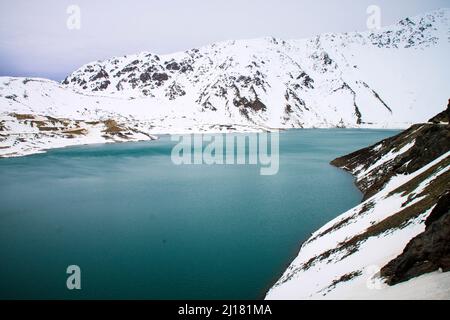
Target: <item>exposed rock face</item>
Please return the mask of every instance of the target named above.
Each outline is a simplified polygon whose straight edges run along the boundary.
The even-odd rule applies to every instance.
[[[332,164],[351,172],[357,176],[356,184],[364,193],[364,199],[368,199],[378,193],[394,176],[414,173],[450,150],[450,124],[442,124],[448,115],[449,107],[431,120],[435,124],[417,124],[394,137],[386,139],[375,145],[334,160]],[[425,223],[426,227],[425,231],[414,238],[407,245],[402,254],[382,268],[381,274],[389,285],[394,285],[426,273],[441,269],[445,271],[450,271],[450,176],[447,171],[438,179],[431,182],[419,196],[413,193],[404,204],[404,206],[421,196],[430,199],[421,203],[424,199],[410,206],[410,210],[400,212],[398,216],[409,214],[413,211],[422,212],[435,205]],[[403,192],[411,192],[414,186],[424,182],[427,176],[434,174],[430,171],[412,180],[411,184],[399,189]],[[402,152],[401,154],[385,162],[370,172],[370,167],[393,152]],[[390,223],[399,219],[395,216]],[[369,169],[369,173],[364,171]]]
[[[364,199],[362,203],[339,216],[312,234],[310,238],[302,244],[299,254],[267,294],[266,299],[321,299],[366,299],[399,299],[407,297],[418,299],[439,297],[450,298],[450,215],[449,208],[450,196],[450,124],[418,124],[391,138],[386,139],[372,146],[334,160],[333,164],[354,174],[358,185],[364,193]],[[370,290],[371,281],[379,282],[379,290]]]
[[[174,62],[171,62],[166,65],[166,69],[171,70],[180,70],[180,66],[177,62],[173,61]]]
[[[447,107],[447,109],[429,120],[429,122],[436,123],[449,123],[450,121],[450,98]]]
[[[146,52],[89,63],[70,74],[63,83],[66,87],[88,94],[132,98],[148,98],[149,102],[163,106],[167,110],[176,109],[178,105],[184,105],[184,109],[210,114],[210,119],[231,118],[233,123],[244,122],[248,125],[264,125],[271,128],[290,128],[335,127],[344,128],[365,126],[405,128],[435,114],[437,110],[422,110],[425,101],[436,106],[438,101],[449,98],[442,93],[447,89],[440,80],[447,76],[448,63],[434,64],[435,52],[449,52],[450,40],[446,35],[450,24],[450,10],[442,9],[422,15],[405,19],[394,25],[370,32],[355,32],[340,34],[326,34],[307,39],[285,41],[280,39],[270,38],[221,42],[199,48],[161,56]],[[425,82],[412,69],[426,70],[435,76]],[[389,75],[397,75],[408,81],[397,81]],[[417,87],[421,87],[420,96],[414,92]]]
[[[109,76],[107,72],[103,69],[102,68],[99,72],[91,77],[90,80],[93,81],[103,78],[108,78]]]
[[[167,74],[163,73],[154,73],[152,77],[153,80],[160,81],[160,82],[168,80],[168,78],[169,78]]]
[[[170,99],[168,100],[174,100],[178,97],[183,96],[186,94],[186,91],[179,85],[175,82],[174,82],[167,88],[166,93],[166,95],[164,95]]]
[[[450,271],[450,190],[442,196],[429,216],[426,221],[426,230],[411,240],[406,247],[402,254],[387,264],[381,271],[381,276],[386,277],[388,285],[394,285],[398,283],[406,281],[419,275],[441,269],[445,272]]]
[[[450,149],[450,130],[448,125],[418,124],[408,129],[396,136],[386,139],[375,145],[336,159],[331,162],[332,165],[342,168],[357,176],[356,183],[358,187],[364,194],[364,199],[368,199],[375,194],[395,175],[412,173],[443,154]],[[408,148],[400,157],[396,157],[383,163],[377,168],[378,174],[368,175],[365,171],[371,167],[374,163],[381,161],[390,153],[403,150],[401,148]],[[410,148],[407,146],[413,143]]]

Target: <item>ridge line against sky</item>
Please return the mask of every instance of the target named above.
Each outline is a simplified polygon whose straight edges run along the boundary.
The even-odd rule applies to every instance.
[[[367,9],[370,5],[378,5],[381,10],[381,26],[391,25],[406,17],[420,14],[450,5],[449,0],[375,0],[319,0],[315,1],[289,0],[249,0],[245,1],[231,0],[224,1],[212,0],[177,0],[155,1],[133,0],[129,1],[109,0],[43,0],[37,1],[15,0],[0,0],[0,76],[30,76],[61,80],[77,68],[89,62],[103,59],[146,51],[158,54],[167,54],[228,40],[252,39],[272,36],[284,39],[299,39],[312,37],[322,33],[337,32],[366,31]],[[67,21],[70,15],[67,10],[73,4],[80,9],[80,29],[70,30],[67,26]]]

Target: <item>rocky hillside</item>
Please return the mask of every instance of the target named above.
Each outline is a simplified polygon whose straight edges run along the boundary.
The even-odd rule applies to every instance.
[[[338,217],[313,234],[303,245],[297,257],[267,295],[267,299],[339,299],[343,298],[358,299],[379,299],[450,298],[450,258],[450,209],[449,205],[450,179],[450,126],[448,122],[416,124],[396,136],[384,140],[372,146],[334,160],[332,164],[350,172],[355,176],[357,185],[364,194],[364,202]]]
[[[147,52],[88,63],[72,73],[61,83],[43,79],[0,77],[0,119],[2,126],[0,141],[0,156],[22,155],[53,147],[60,134],[55,130],[49,140],[47,134],[28,135],[29,132],[40,133],[30,122],[22,122],[12,114],[23,114],[65,120],[77,121],[96,139],[85,139],[84,134],[79,135],[80,140],[65,141],[65,144],[105,140],[87,122],[114,120],[123,127],[137,127],[146,134],[212,131],[225,131],[270,130],[276,128],[348,127],[405,128],[414,123],[425,121],[437,113],[438,109],[423,106],[438,106],[447,96],[450,88],[446,80],[449,67],[448,53],[450,48],[450,9],[441,9],[418,16],[404,19],[395,24],[373,32],[355,32],[340,34],[325,34],[310,39],[286,40],[271,38],[222,42],[169,55],[158,55]]]
[[[428,122],[437,123],[446,123],[450,122],[450,100],[449,98],[447,109],[430,119]]]
[[[224,116],[271,127],[326,127],[368,125],[385,126],[403,126],[428,119],[423,117],[435,114],[437,109],[428,114],[421,108],[422,102],[438,105],[445,97],[435,92],[448,92],[448,86],[442,85],[446,90],[439,90],[436,85],[449,68],[445,68],[450,36],[449,9],[444,9],[402,20],[397,24],[375,32],[357,32],[341,34],[327,34],[304,40],[285,40],[272,38],[224,42],[169,55],[156,55],[148,52],[89,63],[69,75],[63,82],[67,86],[85,92],[95,92],[105,95],[153,98],[169,106],[178,102],[188,105],[195,105],[197,111],[205,112],[218,119]]]
[[[48,148],[53,148],[77,145],[99,143],[118,142],[148,140],[153,140],[157,138],[148,133],[148,128],[144,127],[139,121],[129,121],[118,123],[113,118],[106,118],[103,120],[94,120],[92,121],[67,118],[58,118],[33,114],[27,114],[11,113],[4,116],[0,122],[0,157],[6,157],[33,154],[43,152]]]

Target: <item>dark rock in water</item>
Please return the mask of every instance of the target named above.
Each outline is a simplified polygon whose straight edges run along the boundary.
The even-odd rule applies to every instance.
[[[428,122],[437,123],[450,123],[450,99],[449,99],[447,107],[447,109],[429,120]]]
[[[388,285],[394,285],[403,282],[420,275],[441,269],[445,272],[450,271],[450,190],[440,198],[440,199],[426,221],[426,230],[411,240],[405,248],[404,252],[381,269],[381,276],[386,278]]]

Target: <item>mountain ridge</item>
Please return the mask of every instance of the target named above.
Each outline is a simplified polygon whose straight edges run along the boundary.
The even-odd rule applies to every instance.
[[[114,59],[118,57],[126,57],[151,54],[149,55],[162,56],[175,56],[181,53],[213,46],[228,45],[231,43],[236,42],[267,40],[275,40],[281,42],[286,42],[308,40],[319,37],[324,37],[339,34],[350,34],[371,33],[371,31],[362,31],[354,30],[350,31],[337,33],[333,32],[325,32],[311,37],[295,38],[282,38],[274,36],[257,37],[253,38],[232,39],[223,40],[207,44],[188,48],[184,50],[175,51],[163,53],[157,53],[145,50],[138,53],[128,53],[121,55],[112,56],[102,59],[93,60],[82,65],[74,71],[81,69],[85,66]],[[447,19],[450,11],[450,7],[444,7],[428,11],[422,14],[418,14],[400,19],[394,24],[381,27],[377,32],[390,31],[392,26],[405,24],[411,20],[419,20],[427,16],[436,17],[445,17],[444,20]],[[65,81],[62,79],[61,83]]]
[[[356,32],[337,34],[330,33],[299,40],[283,40],[269,37],[260,39],[227,41],[168,55],[157,55],[146,52],[86,64],[76,70],[61,83],[43,79],[0,77],[0,115],[4,137],[0,155],[28,154],[52,147],[52,142],[46,143],[48,135],[18,120],[13,114],[32,114],[38,117],[79,120],[86,132],[96,132],[86,122],[113,120],[124,127],[138,126],[147,135],[162,133],[253,131],[296,128],[405,128],[414,123],[423,122],[437,113],[437,109],[423,106],[437,106],[447,99],[448,83],[444,81],[450,68],[446,55],[450,48],[450,10],[446,8],[402,20],[398,24],[375,31]],[[80,135],[78,140],[59,139],[64,144],[89,143],[90,139]],[[19,136],[23,132],[36,134],[32,142],[28,136]],[[95,141],[105,141],[97,133]],[[7,150],[13,145],[17,146],[16,151]],[[56,129],[52,134],[62,136]]]

